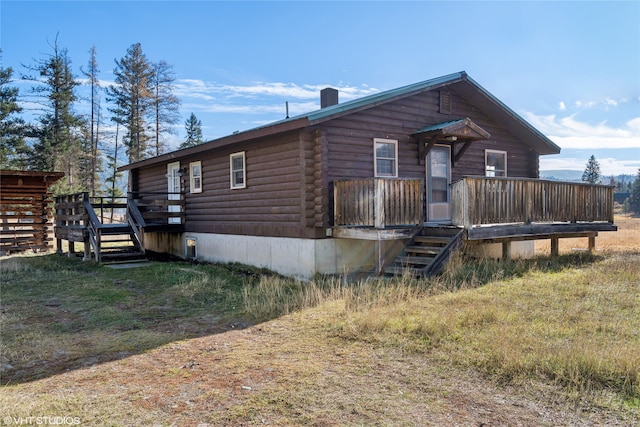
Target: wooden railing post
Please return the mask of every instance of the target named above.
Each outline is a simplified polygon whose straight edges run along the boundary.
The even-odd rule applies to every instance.
[[[386,216],[384,199],[385,195],[385,191],[384,180],[377,178],[374,181],[374,227],[377,229],[385,229],[385,218]]]

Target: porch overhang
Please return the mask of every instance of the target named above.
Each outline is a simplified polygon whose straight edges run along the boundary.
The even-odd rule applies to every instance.
[[[451,145],[454,154],[452,158],[453,163],[457,162],[468,148],[472,142],[477,141],[485,140],[490,137],[490,133],[475,123],[469,117],[441,123],[429,126],[416,131],[411,135],[418,140],[418,153],[421,162],[434,145],[439,144]],[[457,145],[462,146],[456,152],[455,148]]]

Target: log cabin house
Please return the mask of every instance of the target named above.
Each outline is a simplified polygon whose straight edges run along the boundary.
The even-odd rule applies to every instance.
[[[361,271],[398,272],[408,268],[424,276],[438,271],[462,242],[472,243],[493,244],[507,256],[533,255],[531,239],[552,239],[552,250],[557,252],[558,237],[588,237],[592,249],[598,231],[613,231],[613,187],[539,180],[539,156],[560,153],[560,148],[463,72],[459,72],[339,104],[337,91],[329,88],[321,91],[321,109],[121,167],[129,173],[129,215],[141,249],[205,261],[246,263],[304,279],[317,275]]]

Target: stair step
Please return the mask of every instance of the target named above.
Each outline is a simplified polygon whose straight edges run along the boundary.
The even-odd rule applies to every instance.
[[[434,255],[434,256],[441,252],[442,248],[442,247],[417,246],[416,246],[415,245],[406,247],[406,252],[411,253],[418,253],[430,255]]]
[[[428,257],[406,256],[400,256],[395,259],[395,264],[400,266],[419,265],[425,266],[430,264],[434,258]]]
[[[132,242],[132,239],[130,238],[112,239],[105,239],[103,235],[100,242],[109,243],[130,242]]]
[[[124,246],[111,246],[101,247],[100,249],[102,254],[108,253],[119,252],[139,252],[139,248],[134,245],[128,245]]]
[[[124,258],[141,257],[145,255],[144,252],[138,251],[119,251],[115,252],[101,252],[101,258]]]
[[[431,243],[447,245],[451,240],[451,238],[450,237],[440,236],[418,236],[414,237],[414,242],[425,243]]]

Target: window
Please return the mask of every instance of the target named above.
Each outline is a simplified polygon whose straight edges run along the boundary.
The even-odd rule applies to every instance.
[[[185,240],[186,254],[185,254],[187,259],[197,259],[197,242],[195,238],[186,238]]]
[[[485,175],[488,177],[507,177],[507,154],[505,151],[489,150],[485,150]]]
[[[374,177],[397,177],[397,141],[395,140],[374,138]]]
[[[202,171],[201,162],[199,161],[190,163],[190,193],[198,193],[202,192]]]
[[[246,188],[246,181],[245,158],[245,152],[238,152],[230,155],[230,173],[231,189],[237,189]]]

